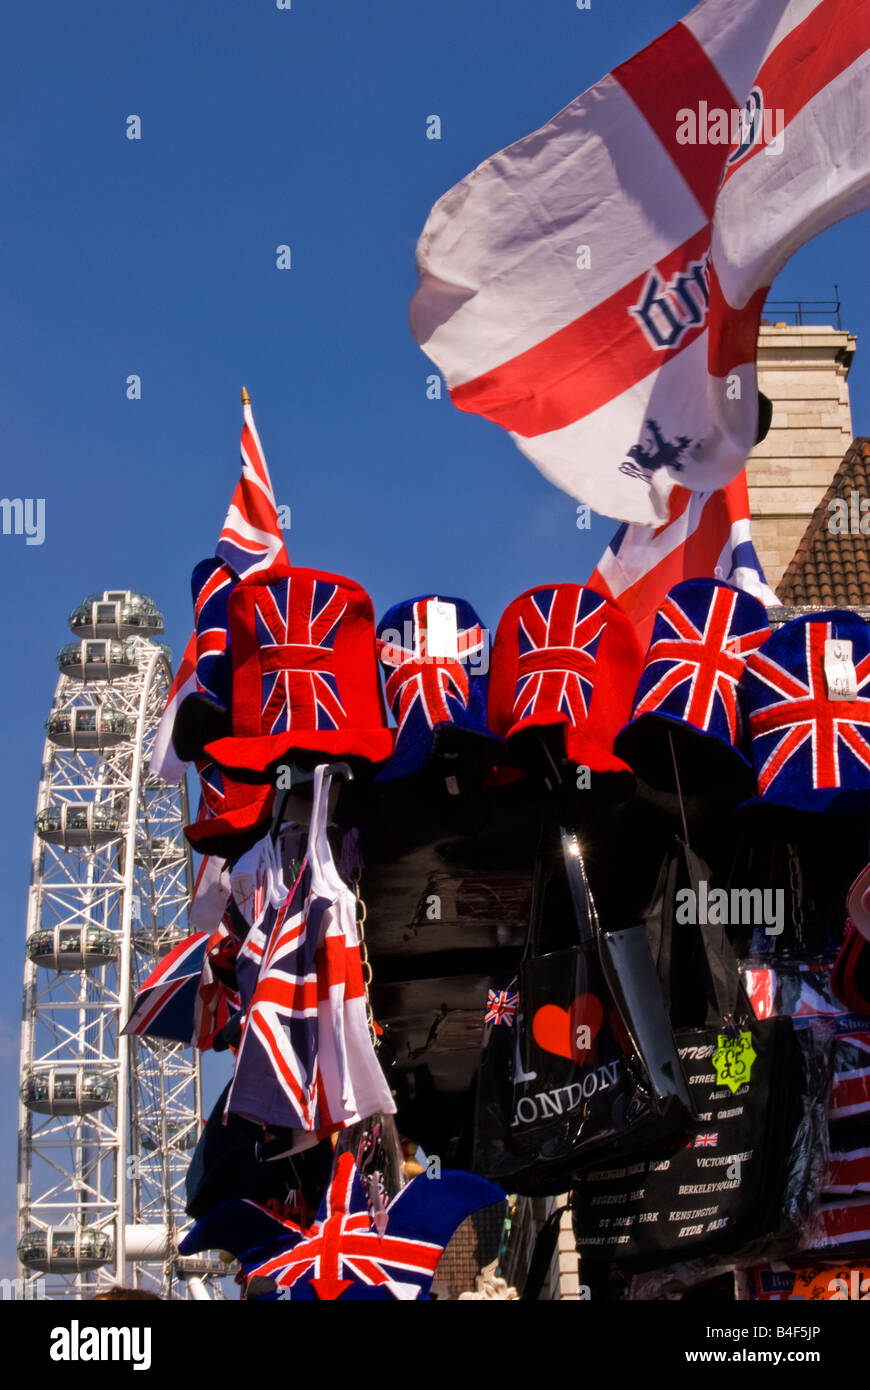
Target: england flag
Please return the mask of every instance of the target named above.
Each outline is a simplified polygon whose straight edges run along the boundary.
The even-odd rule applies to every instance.
[[[866,98],[870,57],[870,0],[705,0],[677,25],[571,103],[542,128],[487,160],[437,201],[417,246],[421,283],[410,310],[414,336],[443,373],[456,406],[498,422],[549,480],[600,513],[654,528],[670,522],[672,487],[710,494],[738,476],[755,440],[758,412],[755,358],[760,315],[772,280],[794,252],[823,228],[870,205],[870,103]]]

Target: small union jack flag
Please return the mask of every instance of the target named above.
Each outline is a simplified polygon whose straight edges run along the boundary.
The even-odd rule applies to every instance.
[[[792,798],[797,780],[814,790],[866,785],[870,767],[870,653],[856,657],[854,665],[858,691],[853,698],[830,700],[825,675],[825,642],[835,636],[833,622],[808,621],[803,624],[801,659],[787,666],[775,656],[782,638],[791,636],[784,629],[748,659],[746,669],[750,707],[749,726],[758,774],[759,792],[776,794],[781,782]]]
[[[518,629],[519,657],[513,716],[515,722],[531,717],[539,707],[564,713],[574,726],[579,726],[587,716],[594,678],[596,651],[607,620],[606,600],[589,590],[566,584],[555,589],[538,589],[526,597],[520,610]]]
[[[148,1036],[189,1044],[194,1040],[195,1028],[194,1016],[206,950],[211,939],[210,932],[200,931],[192,934],[172,948],[149,975],[137,993],[132,1012],[122,1033],[140,1036]]]
[[[185,653],[184,680],[173,685],[157,733],[150,765],[151,772],[170,781],[178,781],[188,765],[179,760],[172,745],[172,731],[178,706],[187,694],[203,691],[228,709],[230,702],[231,670],[228,631],[228,599],[240,578],[275,567],[286,573],[290,568],[272,485],[247,393],[243,391],[243,424],[241,436],[242,471],[216,546],[216,556],[196,565],[191,579],[194,608],[194,630]]]
[[[490,990],[488,992],[484,1023],[488,1024],[512,1026],[517,1012],[518,1004],[518,994],[507,990]]]
[[[718,1132],[699,1134],[695,1136],[694,1143],[695,1148],[718,1147]]]
[[[659,609],[634,710],[634,718],[649,713],[668,713],[736,745],[740,740],[742,731],[737,689],[748,653],[758,647],[770,633],[762,607],[751,598],[730,587],[701,581],[689,581],[673,589]]]

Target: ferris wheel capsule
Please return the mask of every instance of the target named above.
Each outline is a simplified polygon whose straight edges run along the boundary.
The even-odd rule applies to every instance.
[[[32,932],[26,943],[26,953],[29,960],[42,967],[56,972],[90,970],[101,968],[115,961],[119,953],[119,940],[116,933],[100,928],[73,925],[39,929]]]
[[[51,742],[60,747],[76,749],[99,750],[114,747],[131,739],[135,734],[135,727],[127,716],[101,704],[93,705],[71,706],[53,712],[46,723],[46,731]]]
[[[66,643],[57,653],[57,663],[62,674],[85,681],[111,681],[119,677],[131,674],[137,670],[138,656],[136,648],[129,640],[87,639],[79,642]]]
[[[127,590],[109,590],[90,595],[69,614],[70,629],[76,637],[119,638],[135,635],[149,637],[164,631],[163,616],[152,599],[145,595]]]
[[[52,804],[39,811],[35,819],[36,833],[46,842],[61,845],[65,848],[84,846],[94,847],[120,838],[124,831],[125,819],[124,809],[116,805],[94,802]]]
[[[113,1256],[114,1241],[110,1233],[86,1227],[65,1228],[49,1227],[42,1230],[29,1232],[18,1241],[17,1251],[19,1260],[25,1267],[41,1271],[59,1273],[77,1273],[97,1269],[109,1263]]]
[[[20,1097],[27,1110],[50,1115],[72,1115],[92,1113],[114,1103],[116,1095],[115,1078],[107,1073],[82,1067],[52,1067],[42,1070],[28,1072],[20,1085]]]

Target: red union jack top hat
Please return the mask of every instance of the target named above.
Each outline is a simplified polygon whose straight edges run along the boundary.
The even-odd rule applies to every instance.
[[[397,722],[395,753],[378,776],[378,781],[392,781],[420,771],[434,755],[473,747],[482,762],[494,763],[503,752],[503,742],[492,735],[486,725],[486,714],[490,637],[474,609],[465,600],[427,595],[392,606],[378,626],[377,652],[385,674],[387,699]]]
[[[842,609],[799,617],[781,627],[747,658],[741,684],[760,796],[756,803],[812,812],[870,811],[870,627],[859,615]]]
[[[725,785],[744,796],[754,791],[754,772],[743,750],[748,746],[737,689],[747,656],[770,635],[766,611],[758,599],[723,582],[705,577],[681,582],[672,588],[658,611],[634,703],[632,721],[616,736],[615,749],[645,782],[659,790],[675,791],[677,766],[681,790],[691,792]]]
[[[613,737],[629,715],[632,697],[642,666],[642,654],[632,624],[616,605],[591,589],[575,584],[557,584],[529,589],[510,604],[503,615],[494,641],[489,697],[489,724],[495,733],[505,738],[514,757],[523,762],[529,758],[531,737],[547,734],[558,755],[595,772],[630,773],[627,764],[613,754]]]
[[[289,572],[272,571],[240,581],[230,597],[228,606],[232,673],[231,699],[232,735],[206,744],[206,755],[241,780],[267,781],[281,760],[315,761],[336,757],[357,757],[378,764],[392,752],[393,735],[386,725],[378,678],[373,608],[367,593],[354,581],[318,570],[298,568]]]

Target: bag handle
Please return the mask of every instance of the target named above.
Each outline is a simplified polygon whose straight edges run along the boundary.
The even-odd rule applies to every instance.
[[[710,867],[682,840],[676,836],[674,845],[665,857],[645,923],[649,929],[651,950],[658,969],[667,1009],[671,1004],[671,980],[677,892],[681,868],[685,870],[689,888],[698,904],[701,898],[701,884],[710,882]],[[697,922],[698,933],[712,988],[712,997],[708,997],[707,1024],[755,1016],[742,984],[737,959],[723,924],[706,920]]]
[[[533,1250],[523,1291],[519,1301],[537,1301],[539,1297],[556,1249],[563,1214],[570,1209],[568,1203],[556,1208],[547,1219],[537,1236]]]

